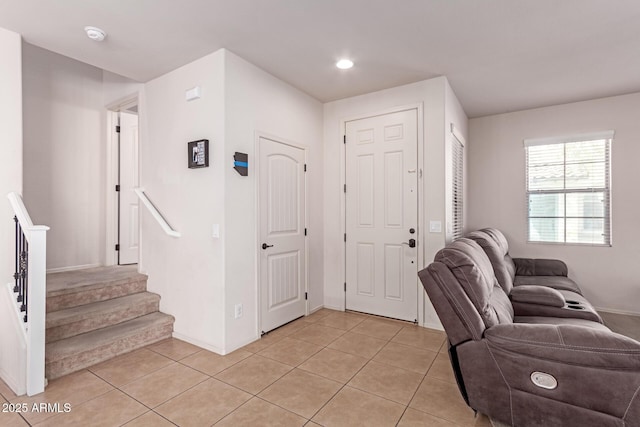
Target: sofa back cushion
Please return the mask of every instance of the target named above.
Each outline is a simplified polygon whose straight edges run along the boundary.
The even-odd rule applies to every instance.
[[[516,266],[508,252],[509,249],[507,240],[499,230],[492,228],[488,228],[468,233],[465,237],[469,238],[477,242],[484,250],[491,262],[498,282],[505,292],[509,295],[514,285],[514,281],[516,270]]]
[[[457,240],[438,252],[435,257],[435,261],[446,265],[452,273],[479,314],[487,328],[497,324],[512,323],[514,315],[511,303],[507,295],[497,281],[492,264],[483,249],[475,241],[465,238]]]

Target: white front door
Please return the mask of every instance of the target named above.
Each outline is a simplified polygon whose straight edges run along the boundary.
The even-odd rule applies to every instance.
[[[260,265],[261,330],[266,332],[304,315],[306,311],[305,291],[306,287],[305,211],[305,152],[301,149],[261,137],[259,141],[259,167]]]
[[[139,222],[138,199],[133,190],[139,186],[138,175],[138,115],[126,112],[119,112],[119,124],[120,128],[119,139],[119,226],[118,235],[119,241],[118,264],[138,264],[139,240]]]
[[[417,129],[417,109],[403,111],[346,122],[346,309],[411,321],[417,320],[418,289],[417,282],[417,228],[418,210]]]

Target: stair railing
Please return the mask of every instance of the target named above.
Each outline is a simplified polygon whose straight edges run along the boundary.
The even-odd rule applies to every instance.
[[[143,204],[149,211],[153,217],[167,235],[174,237],[180,237],[181,235],[179,232],[174,230],[169,224],[156,207],[150,200],[146,194],[144,188],[135,188],[134,191],[139,198]]]
[[[20,195],[12,191],[7,196],[14,212],[15,232],[15,258],[14,291],[19,312],[25,329],[27,354],[26,359],[26,392],[30,396],[43,392],[45,385],[45,334],[46,312],[46,235],[49,227],[41,225],[34,225]]]

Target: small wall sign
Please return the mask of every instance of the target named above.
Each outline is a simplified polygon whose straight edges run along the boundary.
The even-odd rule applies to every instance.
[[[248,176],[248,155],[245,153],[235,152],[234,157],[234,169],[242,176]]]
[[[205,139],[189,142],[188,143],[188,168],[200,168],[209,166],[209,140]]]

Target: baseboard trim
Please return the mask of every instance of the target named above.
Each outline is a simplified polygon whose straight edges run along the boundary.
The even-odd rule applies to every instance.
[[[25,387],[20,387],[20,385],[16,383],[16,379],[4,370],[0,368],[0,377],[11,390],[18,396],[22,396],[26,394],[26,380],[24,386]]]
[[[313,309],[310,309],[309,314],[310,315],[324,308],[326,308],[322,305],[319,306]]]
[[[440,331],[444,331],[444,329],[441,324],[431,322],[427,322],[422,325],[422,326],[426,328],[432,329]]]
[[[99,267],[102,265],[100,264],[87,264],[83,265],[80,265],[72,266],[47,269],[47,273],[54,273],[65,272],[69,271],[86,269]]]
[[[196,346],[215,353],[221,355],[225,355],[225,352],[221,349],[215,346],[211,345],[199,340],[177,332],[173,332],[172,335],[174,338],[179,339],[186,342]]]
[[[640,312],[636,312],[607,308],[595,307],[596,311],[601,312],[616,314],[634,316],[640,316]]]

